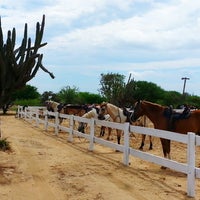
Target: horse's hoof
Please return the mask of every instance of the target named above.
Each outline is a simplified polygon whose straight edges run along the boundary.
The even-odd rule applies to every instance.
[[[168,168],[164,166],[161,166],[161,170],[162,169],[164,170]]]

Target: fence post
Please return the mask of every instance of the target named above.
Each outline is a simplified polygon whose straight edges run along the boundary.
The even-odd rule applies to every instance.
[[[73,142],[73,135],[71,134],[73,134],[74,120],[73,115],[71,115],[70,118],[70,125],[69,123],[70,129],[68,141],[70,142]]]
[[[187,177],[187,195],[190,197],[194,197],[195,195],[195,134],[191,132],[189,132],[188,134],[188,138],[187,155],[188,170]]]
[[[58,135],[59,119],[59,113],[57,111],[55,114],[55,134]]]
[[[45,121],[44,126],[46,132],[48,128],[48,112],[47,109],[44,113],[45,117]]]
[[[127,165],[128,167],[129,163],[129,128],[130,124],[128,123],[124,123],[124,150],[123,161],[124,165]]]
[[[25,107],[24,112],[24,117],[26,121],[27,119],[27,107]]]
[[[94,147],[94,131],[95,133],[94,125],[94,121],[95,123],[94,118],[91,118],[90,123],[90,138],[89,151],[93,151]]]
[[[40,126],[39,125],[39,111],[40,110],[36,109],[36,127]]]
[[[17,111],[17,115],[16,113],[18,119],[19,117],[20,119],[20,106],[18,104]]]

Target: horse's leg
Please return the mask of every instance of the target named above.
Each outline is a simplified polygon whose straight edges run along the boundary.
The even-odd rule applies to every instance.
[[[103,126],[101,126],[100,137],[103,137],[105,133],[105,127]]]
[[[61,126],[62,121],[63,123],[63,118],[59,118],[59,123]]]
[[[121,135],[121,131],[119,130],[117,130],[117,141],[119,145],[120,143]]]
[[[153,149],[152,136],[150,134],[149,138],[150,142],[149,150],[152,150]]]
[[[110,138],[112,130],[109,126],[108,129],[108,133],[107,140],[110,140]]]
[[[143,150],[143,148],[146,136],[145,134],[142,134],[142,140],[141,144],[139,148],[141,150]]]
[[[165,158],[171,159],[170,152],[170,140],[165,139],[161,138],[160,138],[162,146],[164,157]],[[163,169],[166,169],[166,167],[164,166],[160,167]]]

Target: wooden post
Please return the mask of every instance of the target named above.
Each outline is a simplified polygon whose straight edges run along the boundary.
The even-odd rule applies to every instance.
[[[44,113],[45,117],[45,121],[44,126],[46,132],[48,128],[48,112],[47,109]]]
[[[124,123],[124,152],[123,159],[123,163],[128,166],[129,164],[129,128],[130,124],[128,123]]]
[[[55,114],[55,134],[58,135],[59,123],[59,113],[57,111]]]
[[[89,151],[93,151],[94,147],[94,131],[95,133],[94,124],[94,118],[91,118],[90,123],[90,138]]]
[[[74,123],[74,119],[72,114],[70,117],[70,125],[69,123],[70,129],[68,141],[70,142],[73,142],[73,133]]]
[[[36,127],[40,126],[39,125],[39,110],[37,108],[36,113]]]
[[[188,135],[188,140],[187,157],[188,168],[187,179],[187,195],[190,197],[194,197],[195,195],[195,134],[191,132],[189,132]]]

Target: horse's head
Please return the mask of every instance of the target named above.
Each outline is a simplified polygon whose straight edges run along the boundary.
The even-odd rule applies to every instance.
[[[45,101],[45,103],[47,110],[53,112],[54,111],[52,107],[52,104],[50,100],[46,100],[48,101]]]
[[[134,111],[132,117],[131,116],[132,121],[136,121],[139,117],[143,115],[142,110],[142,105],[141,107],[142,103],[142,102],[143,101],[139,100],[135,103],[134,107]]]
[[[100,107],[98,115],[98,119],[103,120],[105,119],[105,115],[108,114],[107,109],[107,104],[108,103],[104,102],[100,105]]]
[[[64,108],[64,104],[60,103],[57,107],[57,111],[60,113],[64,113],[64,109],[62,108]]]

